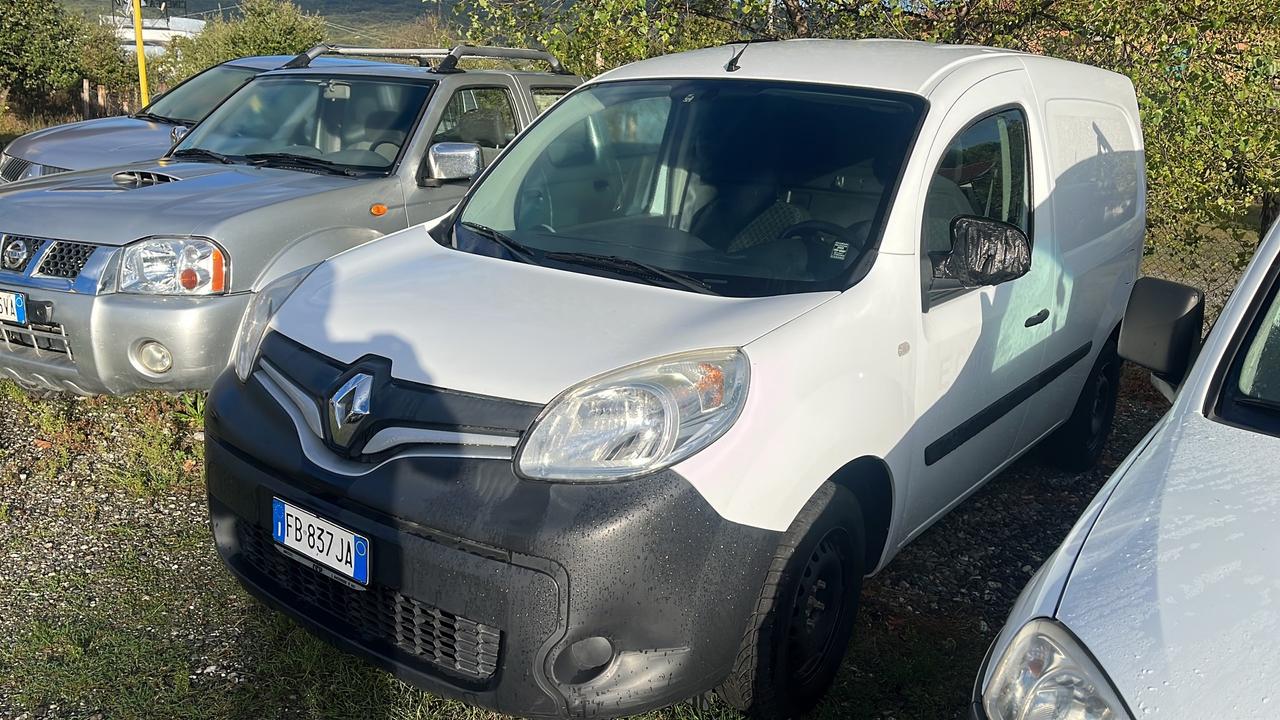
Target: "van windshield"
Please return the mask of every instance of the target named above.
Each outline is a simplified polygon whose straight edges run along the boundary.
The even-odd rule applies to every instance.
[[[860,263],[874,252],[904,164],[924,111],[924,99],[895,93],[780,82],[705,79],[606,83],[581,90],[562,101],[512,146],[469,197],[454,229],[454,243],[459,249],[625,279],[743,297],[844,289]]]

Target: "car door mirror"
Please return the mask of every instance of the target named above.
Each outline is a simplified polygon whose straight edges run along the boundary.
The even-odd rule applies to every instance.
[[[1175,387],[1183,381],[1199,348],[1203,328],[1204,314],[1203,293],[1197,289],[1174,282],[1144,276],[1136,281],[1132,290],[1122,323],[1117,352],[1125,359],[1151,370],[1157,377]]]
[[[441,142],[434,144],[429,148],[425,165],[425,172],[420,180],[420,184],[427,187],[435,187],[452,182],[469,182],[483,169],[483,156],[480,146],[473,143]]]
[[[1021,229],[1011,224],[979,216],[959,216],[951,221],[951,252],[934,262],[934,274],[936,278],[952,280],[965,287],[995,285],[1018,278],[1029,272],[1031,264],[1031,247],[1029,239]]]
[[[185,125],[176,125],[171,131],[171,145],[176,145],[183,139],[184,139],[189,132],[190,128]]]

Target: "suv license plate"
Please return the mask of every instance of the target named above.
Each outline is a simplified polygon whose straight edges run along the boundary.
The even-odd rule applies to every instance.
[[[367,538],[277,498],[273,498],[273,535],[276,542],[362,585],[367,585],[369,580],[369,542]]]
[[[27,325],[26,297],[23,293],[0,291],[0,321],[15,323],[22,325]]]

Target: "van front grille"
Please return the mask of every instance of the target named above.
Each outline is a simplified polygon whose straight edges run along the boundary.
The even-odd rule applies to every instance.
[[[373,585],[364,590],[352,588],[302,563],[286,557],[266,531],[241,521],[238,532],[243,558],[270,583],[278,586],[302,606],[294,609],[312,617],[320,613],[352,627],[363,640],[396,647],[451,674],[472,680],[489,680],[497,670],[500,636],[499,629],[447,612],[385,587]]]

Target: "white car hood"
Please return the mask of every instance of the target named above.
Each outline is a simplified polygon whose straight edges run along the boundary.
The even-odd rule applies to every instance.
[[[1176,720],[1276,718],[1280,710],[1280,586],[1280,439],[1227,426],[1190,412],[1178,422],[1169,424],[1126,472],[1086,540],[1056,614],[1096,656],[1136,716]]]
[[[545,404],[567,388],[592,376],[646,359],[686,350],[742,346],[836,295],[832,292],[745,299],[718,297],[545,268],[441,248],[420,225],[340,255],[316,269],[282,307],[272,324],[273,329],[335,360],[348,364],[371,353],[392,360],[392,375],[405,380],[472,393]]]

